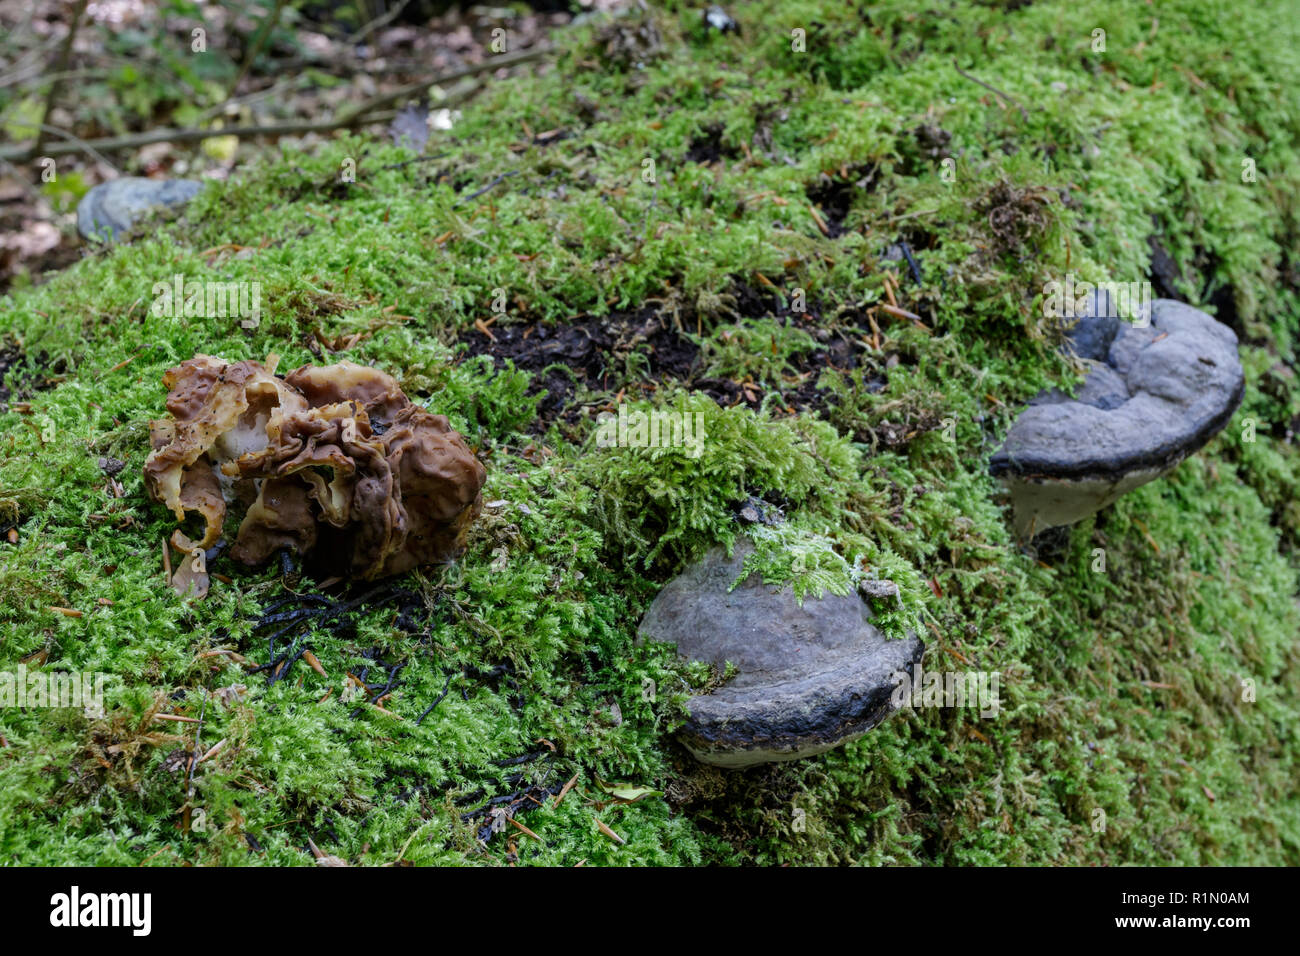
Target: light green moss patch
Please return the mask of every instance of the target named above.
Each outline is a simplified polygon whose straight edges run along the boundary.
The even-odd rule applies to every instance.
[[[489,88],[424,161],[360,137],[340,137],[312,154],[286,152],[207,189],[179,218],[0,302],[9,339],[26,357],[5,379],[13,394],[0,418],[0,524],[18,539],[0,544],[0,667],[107,673],[105,718],[49,709],[0,708],[0,857],[17,863],[311,864],[305,840],[353,863],[504,863],[512,840],[521,863],[1230,864],[1300,862],[1298,403],[1296,388],[1300,39],[1285,3],[1239,10],[1220,2],[971,4],[847,6],[811,1],[737,5],[742,38],[703,33],[695,6],[657,13],[665,48],[645,69],[592,70],[600,23],[575,30],[547,72]],[[313,361],[346,358],[390,369],[414,397],[449,417],[488,461],[487,508],[460,563],[399,582],[419,598],[414,633],[387,607],[357,615],[353,630],[306,634],[328,678],[302,664],[273,686],[214,649],[266,659],[250,619],[284,591],[277,570],[237,571],[199,606],[179,601],[164,584],[160,549],[172,518],[146,499],[141,478],[149,421],[163,412],[162,371],[199,351],[235,359],[280,354],[282,370]],[[671,740],[685,698],[717,677],[633,639],[643,609],[677,567],[745,531],[734,513],[749,494],[781,507],[789,524],[760,537],[754,568],[811,596],[873,574],[899,583],[903,607],[877,607],[887,631],[919,630],[931,669],[999,673],[1001,711],[985,720],[972,708],[901,711],[856,743],[819,758],[730,776],[696,766]],[[1019,404],[1043,386],[1076,380],[1037,301],[1049,279],[1145,280],[1152,235],[1175,261],[1185,297],[1216,311],[1242,333],[1248,396],[1227,430],[1173,473],[1032,550],[1015,541],[987,463]],[[592,406],[566,423],[540,422],[528,372],[468,357],[456,342],[478,321],[559,323],[650,305],[700,341],[713,375],[751,379],[761,410],[719,407],[707,394],[629,374],[578,391]],[[598,447],[595,412],[619,402],[704,416],[703,449]],[[152,286],[174,277],[261,283],[262,321],[153,315]],[[791,415],[780,390],[816,349],[818,328],[853,335],[857,366],[824,371],[822,408]],[[469,814],[495,796],[560,785],[578,774],[575,790],[519,817],[542,841],[509,827],[482,847]],[[343,701],[345,673],[376,664],[406,662],[385,713]],[[801,289],[819,319],[736,314],[745,291],[789,301]],[[887,269],[921,325],[880,312],[878,349],[864,311],[888,300]],[[204,718],[198,748],[227,743],[184,782],[196,724],[152,721],[157,710]],[[953,181],[913,131],[926,124],[948,132]],[[905,239],[925,272],[922,287],[880,252]],[[612,804],[597,778],[666,792],[626,805]],[[529,145],[523,127],[572,132],[547,146]],[[687,160],[693,142],[717,147],[715,164]],[[115,488],[96,460],[125,460]],[[347,158],[357,163],[356,185],[334,182]],[[514,174],[473,202],[461,199],[506,173]],[[792,29],[806,29],[807,53],[791,52]],[[628,841],[619,846],[596,829],[597,817]]]

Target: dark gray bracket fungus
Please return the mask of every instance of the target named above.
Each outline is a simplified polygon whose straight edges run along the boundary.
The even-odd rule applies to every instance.
[[[1244,378],[1233,331],[1199,310],[1173,300],[1159,299],[1140,310],[1133,324],[1118,317],[1110,295],[1093,294],[1090,307],[1068,333],[1073,349],[1089,370],[1074,399],[1054,389],[1036,396],[1013,424],[1002,447],[991,458],[989,471],[1009,485],[1017,533],[1023,538],[1049,527],[1074,523],[1094,513],[1140,485],[1167,474],[1227,425],[1243,398]]]
[[[742,538],[730,559],[719,547],[666,585],[649,608],[639,628],[640,638],[675,644],[683,656],[721,666],[729,660],[737,667],[738,675],[711,693],[692,698],[687,705],[690,717],[678,736],[700,762],[731,769],[816,755],[862,735],[896,709],[895,692],[903,672],[911,676],[925,649],[915,635],[901,640],[888,639],[871,623],[869,609],[859,595],[807,597],[800,607],[791,587],[770,588],[755,573],[729,592],[753,546]]]
[[[135,222],[155,208],[180,206],[192,199],[202,188],[202,182],[191,180],[155,180],[139,177],[123,177],[94,187],[82,198],[77,208],[78,232],[88,240],[114,241],[120,234],[129,230]]]

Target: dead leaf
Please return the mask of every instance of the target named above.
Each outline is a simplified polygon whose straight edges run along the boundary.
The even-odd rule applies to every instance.
[[[206,568],[205,554],[201,549],[195,549],[182,561],[171,579],[171,587],[180,596],[201,600],[206,597],[211,582]]]
[[[614,784],[606,783],[598,775],[595,779],[598,788],[615,799],[611,802],[622,804],[631,804],[652,796],[663,796],[663,792],[648,787],[639,787],[629,784]]]
[[[616,833],[603,822],[597,818],[594,819],[600,832],[611,839],[619,845],[624,845],[627,843],[626,839]]]

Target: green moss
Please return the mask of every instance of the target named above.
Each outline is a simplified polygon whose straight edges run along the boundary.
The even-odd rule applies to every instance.
[[[56,710],[0,709],[0,856],[20,863],[309,864],[306,839],[354,863],[504,863],[510,834],[479,845],[470,813],[491,796],[580,779],[571,794],[521,817],[543,842],[512,834],[523,863],[1295,863],[1300,860],[1297,500],[1296,391],[1300,45],[1285,3],[1238,12],[1219,2],[1040,2],[1013,10],[955,2],[922,14],[901,1],[856,8],[813,0],[737,7],[744,38],[703,33],[697,7],[657,13],[664,48],[645,69],[589,70],[601,24],[576,30],[549,71],[487,89],[423,164],[391,146],[343,135],[312,153],[284,152],[209,188],[180,217],[0,303],[24,361],[7,374],[12,403],[0,416],[0,522],[18,541],[0,544],[0,666],[106,672],[106,717]],[[161,372],[199,350],[233,359],[280,354],[283,368],[317,360],[312,351],[388,367],[419,400],[450,417],[489,463],[488,506],[461,562],[402,581],[425,598],[416,634],[398,627],[391,608],[357,614],[354,632],[307,634],[328,678],[301,666],[272,686],[213,649],[232,647],[263,663],[249,620],[284,587],[274,570],[241,572],[197,606],[178,600],[163,583],[160,546],[173,521],[143,494],[148,420],[162,413]],[[920,631],[931,669],[998,671],[1002,708],[989,720],[970,709],[904,710],[854,744],[816,759],[729,776],[696,767],[671,740],[685,698],[717,677],[633,640],[638,619],[664,579],[687,561],[745,531],[734,512],[751,495],[784,512],[785,524],[760,531],[751,568],[806,595],[852,587],[863,574],[897,581],[903,606],[875,608],[889,632]],[[1042,387],[1076,380],[1038,306],[1048,279],[1144,280],[1152,234],[1178,265],[1182,293],[1232,322],[1242,335],[1248,394],[1233,423],[1204,451],[1080,526],[1026,547],[1014,540],[986,462],[1019,403]],[[763,409],[721,408],[707,394],[614,379],[579,390],[588,407],[700,414],[707,438],[700,449],[600,447],[593,415],[547,431],[527,372],[465,358],[454,343],[477,320],[551,323],[652,304],[698,339],[710,374],[753,380]],[[262,322],[154,316],[152,286],[175,276],[261,282]],[[823,375],[824,409],[791,416],[772,393],[817,346],[819,329],[852,338],[857,366]],[[406,662],[385,713],[343,701],[344,675],[374,661]],[[817,317],[737,316],[737,290],[769,288],[788,303],[801,288]],[[596,777],[666,791],[630,805],[610,804]],[[947,131],[952,178],[913,132],[923,124]],[[924,327],[877,310],[878,338],[865,319],[894,289]],[[198,769],[191,798],[177,756],[226,740]],[[899,238],[917,255],[924,281],[878,254]],[[574,135],[519,149],[520,124]],[[96,464],[101,455],[127,461],[116,488]],[[846,234],[831,240],[820,227],[840,202]],[[154,721],[157,708],[203,718],[203,726]],[[712,166],[686,158],[694,140],[717,147]],[[516,174],[471,203],[461,198],[507,172]],[[357,183],[336,182],[346,159],[356,161]],[[597,817],[628,840],[619,846],[596,830]],[[791,50],[792,29],[806,29],[806,53]]]

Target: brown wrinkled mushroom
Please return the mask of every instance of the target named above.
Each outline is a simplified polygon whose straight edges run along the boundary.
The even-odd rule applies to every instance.
[[[245,564],[260,565],[282,548],[301,554],[318,573],[373,578],[401,573],[422,564],[446,562],[461,552],[467,527],[481,511],[485,469],[444,417],[412,405],[391,375],[349,362],[325,367],[303,366],[280,379],[273,374],[278,360],[230,362],[199,354],[165,374],[170,418],[151,422],[152,452],[143,469],[149,494],[172,510],[180,523],[193,511],[204,520],[204,534],[195,541],[178,528],[171,539],[174,546],[187,554],[210,548],[220,536],[228,504],[239,500],[248,505],[230,555]]]

